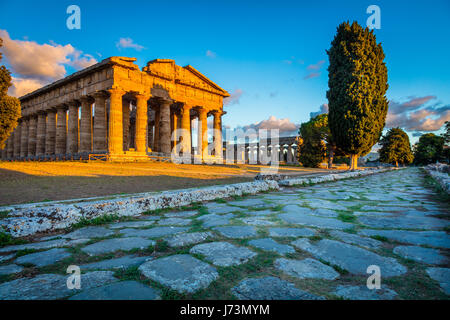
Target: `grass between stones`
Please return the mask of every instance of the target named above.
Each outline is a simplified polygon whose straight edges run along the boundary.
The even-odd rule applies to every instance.
[[[15,238],[13,237],[8,233],[2,230],[1,226],[0,229],[0,248],[6,246],[12,245],[16,245],[28,243],[29,242],[24,239],[20,238]]]

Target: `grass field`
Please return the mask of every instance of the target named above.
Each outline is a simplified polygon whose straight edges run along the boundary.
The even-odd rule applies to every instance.
[[[153,162],[121,163],[99,162],[0,162],[0,205],[4,205],[99,196],[118,194],[156,191],[251,181],[260,171],[260,166],[244,165],[191,165]],[[280,167],[279,173],[298,175],[324,172],[324,169],[314,169],[295,167]]]

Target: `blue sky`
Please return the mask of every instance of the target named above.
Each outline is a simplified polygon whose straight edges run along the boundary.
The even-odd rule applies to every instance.
[[[339,22],[356,20],[364,26],[369,15],[365,9],[374,3],[381,8],[381,29],[375,31],[378,41],[382,42],[385,53],[390,87],[387,94],[397,110],[394,123],[404,126],[415,140],[412,133],[432,131],[437,125],[450,116],[450,30],[448,23],[450,16],[450,5],[449,1],[251,1],[118,1],[15,1],[0,1],[0,29],[7,33],[12,41],[22,40],[19,44],[25,47],[28,42],[65,46],[70,44],[79,54],[68,56],[69,61],[54,61],[65,68],[65,76],[79,68],[79,64],[70,63],[80,58],[100,60],[115,55],[136,57],[140,66],[155,58],[172,58],[179,65],[190,64],[232,94],[236,99],[225,107],[224,124],[231,127],[246,126],[264,121],[277,125],[279,119],[288,118],[290,123],[297,124],[308,120],[311,112],[317,112],[321,105],[326,103],[328,57],[325,50],[329,48]],[[23,61],[10,62],[15,50],[4,51],[5,62],[17,79],[37,79],[38,83],[53,81],[62,73],[45,78],[37,70],[27,71]],[[73,3],[81,8],[81,30],[69,30],[66,26],[66,8]],[[133,45],[125,48],[117,45],[120,38],[131,39]]]

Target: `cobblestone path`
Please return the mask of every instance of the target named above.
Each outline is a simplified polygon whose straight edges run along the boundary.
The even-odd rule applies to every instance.
[[[169,211],[147,212],[138,218],[110,222],[106,224],[85,226],[59,234],[47,235],[34,242],[0,248],[0,299],[273,299],[448,299],[450,295],[449,252],[450,248],[448,203],[440,202],[432,189],[425,186],[425,178],[420,170],[411,168],[357,179],[327,183],[301,188],[286,188],[277,192],[201,204]],[[69,276],[66,271],[69,264],[81,267],[81,289],[69,289],[66,284]],[[378,267],[381,274],[381,289],[369,290],[366,285],[369,265]]]

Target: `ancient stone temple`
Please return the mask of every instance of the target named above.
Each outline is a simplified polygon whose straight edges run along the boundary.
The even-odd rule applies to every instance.
[[[85,159],[95,155],[107,155],[108,159],[128,157],[144,157],[156,154],[168,157],[176,145],[183,155],[192,154],[192,120],[198,117],[198,156],[203,157],[208,146],[207,118],[211,115],[214,119],[213,150],[210,154],[216,157],[222,157],[222,131],[221,118],[223,114],[223,99],[230,95],[191,66],[180,67],[171,59],[158,59],[150,61],[141,71],[135,63],[136,58],[118,57],[110,57],[98,63],[21,97],[22,116],[17,127],[7,141],[1,157],[6,160],[77,159]]]

